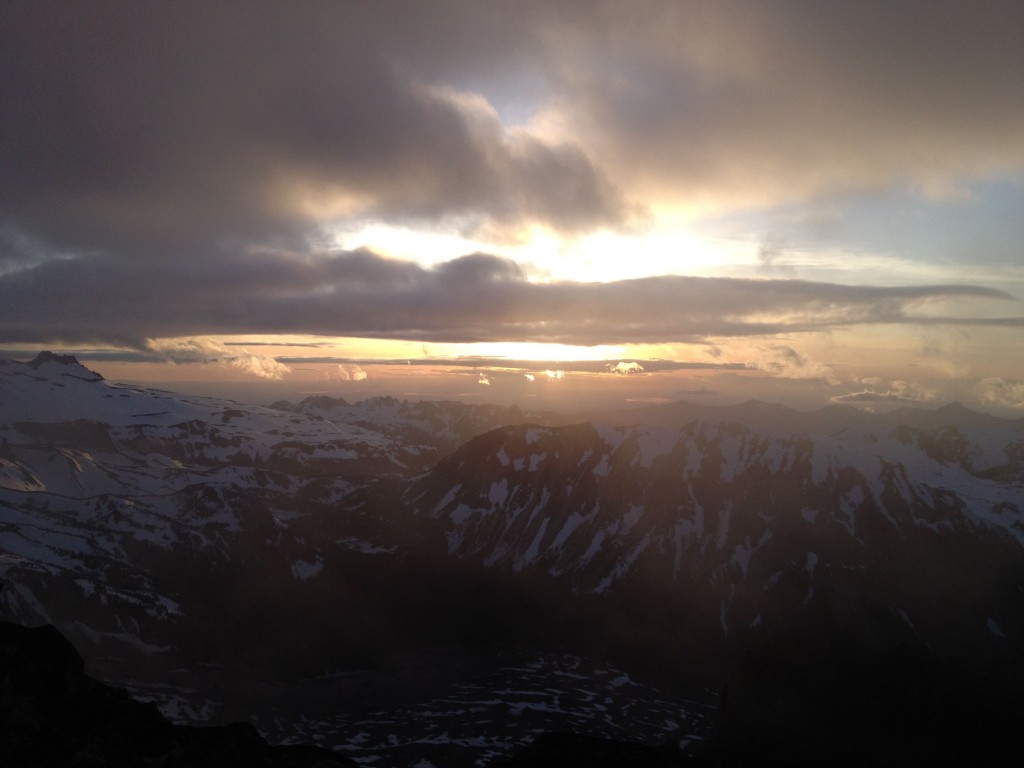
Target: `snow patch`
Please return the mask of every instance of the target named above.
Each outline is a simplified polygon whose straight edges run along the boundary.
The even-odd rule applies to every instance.
[[[516,570],[520,570],[524,565],[532,563],[537,559],[539,552],[540,544],[545,534],[551,518],[546,516],[542,521],[532,541],[527,550],[516,564]]]
[[[642,505],[631,505],[631,509],[621,517],[617,532],[621,536],[627,535],[636,525],[645,512],[645,507]]]
[[[456,508],[456,509],[449,513],[449,519],[456,525],[461,526],[473,515],[476,510],[469,506],[461,502]]]
[[[807,555],[805,567],[809,577],[813,578],[815,569],[819,560],[818,555],[814,552],[808,552]]]
[[[462,483],[458,483],[450,488],[443,498],[437,504],[434,509],[434,515],[439,515],[456,497],[456,496],[462,487]]]
[[[304,581],[306,581],[314,577],[322,571],[324,564],[323,558],[317,557],[314,562],[309,562],[302,560],[295,561],[291,566],[291,571],[294,578]]]
[[[605,536],[604,530],[598,530],[594,536],[588,548],[580,558],[579,563],[582,566],[589,562],[601,549]]]
[[[599,505],[590,514],[584,515],[577,512],[570,513],[550,545],[550,549],[558,549],[562,548],[573,533],[580,525],[594,518],[598,511]]]
[[[492,505],[497,506],[506,503],[508,496],[508,480],[503,478],[500,481],[492,482],[488,495],[488,499]]]
[[[601,593],[607,591],[614,582],[623,578],[633,566],[642,553],[646,550],[650,543],[651,539],[651,535],[649,531],[641,540],[625,557],[618,560],[611,572],[602,579],[592,592]]]
[[[755,552],[769,540],[772,538],[772,532],[766,529],[756,544],[751,544],[749,537],[745,537],[743,542],[735,547],[729,563],[739,566],[744,577],[746,577],[748,570],[751,556]]]
[[[397,550],[397,545],[385,546],[375,545],[365,540],[355,537],[343,537],[336,540],[336,544],[340,545],[348,549],[369,555],[384,554],[394,554]]]

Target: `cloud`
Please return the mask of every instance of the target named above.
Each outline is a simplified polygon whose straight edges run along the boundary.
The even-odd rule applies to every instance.
[[[863,405],[870,405],[880,403],[919,403],[935,399],[935,392],[924,390],[903,380],[897,380],[890,383],[890,388],[885,391],[881,391],[866,389],[856,392],[833,396],[830,401],[837,403]]]
[[[253,354],[244,349],[242,354],[237,354],[222,361],[237,369],[264,379],[280,380],[292,370],[287,366],[277,361],[271,356]]]
[[[704,396],[717,395],[718,391],[704,387],[700,387],[693,389],[687,389],[677,390],[674,394],[681,396]]]
[[[794,271],[779,261],[787,253],[787,245],[784,240],[776,236],[767,236],[758,247],[757,255],[761,271],[766,273],[779,272],[792,272]]]
[[[178,364],[199,363],[203,364],[220,362],[233,355],[224,344],[211,339],[198,338],[167,338],[147,339],[145,347],[165,360]]]
[[[484,373],[478,373],[478,384],[484,386],[491,386],[492,382],[490,377]]]
[[[976,388],[979,398],[984,403],[1020,409],[1024,408],[1024,381],[1003,379],[1003,378],[994,377],[982,380]]]
[[[564,47],[549,120],[567,135],[583,135],[626,189],[654,189],[679,203],[709,207],[771,205],[783,201],[908,186],[930,196],[960,187],[964,179],[989,176],[1006,167],[1024,168],[1024,148],[1018,139],[1024,99],[1013,75],[1024,69],[1024,57],[1017,32],[1024,23],[1024,7],[1012,0],[987,4],[983,11],[957,2],[943,2],[923,14],[917,5],[877,1],[825,4],[809,1],[751,4],[739,0],[702,4],[643,2],[624,6],[608,0],[587,24],[577,21],[573,44]],[[592,55],[599,45],[604,56]]]
[[[636,362],[624,362],[620,361],[614,365],[609,364],[607,368],[609,372],[618,375],[631,375],[643,373],[645,369],[642,365]]]
[[[840,381],[831,367],[811,360],[788,345],[775,344],[755,347],[755,358],[747,363],[750,367],[766,371],[780,377],[802,379],[821,379],[832,385],[837,385]]]
[[[735,0],[701,4],[606,0],[588,4],[438,2],[398,8],[394,3],[207,4],[67,3],[58,15],[44,3],[5,4],[0,29],[0,89],[2,230],[22,243],[16,263],[28,265],[55,254],[116,254],[131,261],[199,259],[213,242],[258,245],[304,242],[325,223],[359,220],[444,223],[464,231],[536,224],[571,234],[630,224],[637,206],[666,201],[719,208],[907,186],[929,193],[1024,166],[1019,130],[1024,102],[1017,75],[1024,67],[1019,36],[1024,10],[1015,0],[990,0],[983,9],[953,1],[922,14],[917,6],[878,0],[824,6],[813,1],[751,5]],[[513,121],[502,110],[525,99],[530,116]]]
[[[530,373],[525,373],[524,376],[527,381],[531,383],[535,381],[536,380],[536,376],[534,374]]]
[[[522,66],[510,52],[538,31],[517,22],[512,11],[462,8],[396,9],[391,5],[307,4],[286,10],[269,5],[195,4],[176,6],[114,2],[100,5],[69,4],[59,13],[35,4],[5,5],[0,31],[0,122],[5,128],[0,150],[2,225],[29,246],[22,260],[29,265],[44,251],[115,254],[127,259],[177,261],[216,241],[255,244],[302,242],[329,221],[371,218],[394,221],[446,221],[463,230],[537,224],[568,233],[624,224],[631,214],[616,186],[575,141],[548,140],[524,128],[507,129],[490,103],[479,94],[444,83],[459,64],[481,72],[505,52],[510,66]],[[493,28],[489,42],[479,37],[496,25],[505,26],[507,41]]]
[[[162,359],[177,364],[219,364],[228,366],[257,377],[266,379],[279,380],[292,371],[289,367],[271,356],[254,354],[243,348],[240,352],[233,350],[224,344],[208,338],[190,338],[186,339],[150,339],[145,342],[145,349]]]
[[[344,381],[365,381],[368,377],[368,373],[360,366],[356,364],[344,363],[337,365],[335,369],[335,375],[340,379]]]
[[[1007,177],[1024,170],[1021,3],[946,3],[932,12],[878,0],[853,3],[641,3],[477,3],[435,3],[169,4],[118,2],[87,4],[5,3],[0,14],[0,332],[3,342],[113,344],[144,350],[150,338],[272,333],[406,338],[428,343],[503,340],[577,343],[696,342],[874,324],[1024,325],[1019,313],[995,317],[1001,292],[970,285],[844,286],[821,282],[660,277],[604,283],[531,281],[523,268],[496,256],[474,253],[430,269],[361,251],[327,251],[333,229],[369,222],[505,237],[537,227],[574,238],[602,228],[643,228],[648,210],[715,211],[905,188],[931,194],[997,174]],[[760,260],[779,275],[781,243],[767,239]],[[964,308],[958,317],[929,314],[930,302],[953,299]],[[808,374],[814,367],[775,354],[779,372]]]
[[[306,334],[418,340],[422,342],[543,341],[593,345],[635,342],[692,342],[727,337],[820,331],[838,327],[879,324],[1024,326],[1024,316],[993,314],[993,310],[1020,304],[1001,291],[972,285],[934,285],[903,287],[851,286],[809,281],[666,276],[602,283],[563,281],[532,283],[522,267],[505,258],[475,253],[428,268],[409,262],[386,259],[365,250],[346,252],[232,252],[223,250],[206,259],[165,265],[125,265],[101,257],[49,262],[0,277],[0,304],[4,309],[3,333],[7,342],[115,344],[145,349],[146,339],[238,334]],[[957,318],[933,314],[932,306],[954,299],[960,307]],[[775,352],[772,359],[795,370],[800,360]],[[614,305],[631,307],[627,315],[607,310]]]

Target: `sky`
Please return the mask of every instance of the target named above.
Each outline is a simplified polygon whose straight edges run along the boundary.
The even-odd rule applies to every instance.
[[[1024,416],[1024,2],[739,1],[621,2],[60,2],[3,0],[0,17],[0,356],[27,360],[42,348],[71,353],[109,379],[249,399],[324,393],[356,400],[378,394],[568,407],[690,400],[718,404],[754,398],[808,408],[839,402],[869,410],[953,402],[1008,415]]]

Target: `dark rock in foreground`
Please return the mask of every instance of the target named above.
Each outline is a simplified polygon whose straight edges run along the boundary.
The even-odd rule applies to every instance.
[[[763,765],[784,766],[930,766],[949,765],[1024,766],[1024,745],[1019,726],[1024,714],[1019,671],[1008,668],[995,672],[925,653],[897,649],[867,657],[852,649],[835,649],[823,656],[815,648],[765,644],[740,654],[721,697],[715,731],[692,765],[713,768]]]
[[[565,733],[547,733],[539,737],[510,760],[495,765],[504,768],[674,768],[684,764],[682,754],[670,756],[644,744],[623,742]]]
[[[8,623],[0,623],[0,763],[8,768],[24,766],[121,766],[154,765],[162,768],[208,766],[228,767],[299,768],[355,765],[325,750],[301,746],[271,747],[248,724],[201,728],[169,725],[153,705],[136,702],[123,690],[105,685],[83,674],[83,659],[55,628],[48,626],[31,629]]]

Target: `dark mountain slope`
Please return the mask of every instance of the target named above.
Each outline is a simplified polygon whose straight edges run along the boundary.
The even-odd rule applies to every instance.
[[[356,764],[326,750],[298,746],[270,747],[249,724],[237,724],[218,727],[188,727],[171,725],[161,717],[155,705],[136,702],[122,689],[111,688],[83,674],[83,659],[51,625],[30,629],[0,621],[0,763],[9,768],[48,766],[124,766],[157,765],[167,768],[231,767],[262,768],[323,768]]]

